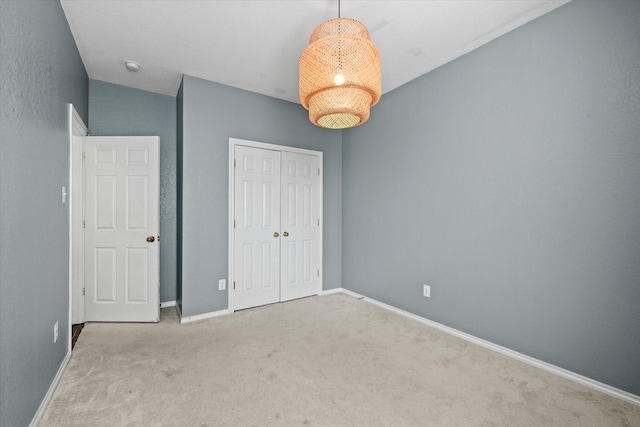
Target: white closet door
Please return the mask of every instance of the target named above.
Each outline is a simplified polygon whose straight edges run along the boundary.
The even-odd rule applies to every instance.
[[[235,147],[234,205],[235,219],[234,238],[234,309],[237,310],[276,302],[280,301],[280,152],[241,146]]]
[[[318,294],[321,288],[320,273],[321,267],[320,208],[321,204],[319,158],[315,156],[288,152],[282,152],[281,217],[281,301],[289,300]]]

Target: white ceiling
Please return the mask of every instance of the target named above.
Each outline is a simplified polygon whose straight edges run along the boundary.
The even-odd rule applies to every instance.
[[[313,30],[322,22],[337,17],[338,0],[60,0],[89,78],[173,96],[177,93],[182,74],[188,75],[298,103],[298,62]],[[468,52],[523,24],[568,2],[568,0],[341,0],[341,16],[357,19],[366,25],[381,54],[383,94]],[[127,70],[123,64],[127,59],[139,62],[142,68],[136,73]]]

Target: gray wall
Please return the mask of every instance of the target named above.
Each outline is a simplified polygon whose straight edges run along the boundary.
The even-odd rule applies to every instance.
[[[0,306],[0,426],[24,426],[30,423],[68,351],[69,279],[68,235],[69,205],[61,203],[61,186],[69,187],[69,154],[68,103],[72,103],[86,122],[87,115],[88,80],[59,1],[0,1]],[[53,324],[59,321],[59,340],[53,344]]]
[[[177,159],[176,128],[176,98],[168,96],[94,80],[89,80],[89,130],[92,135],[133,136],[155,135],[160,137],[160,302],[176,301],[176,225],[177,221],[176,170]]]
[[[574,1],[384,96],[367,124],[343,133],[343,287],[635,394],[640,394],[640,115],[640,1],[590,2]],[[432,284],[432,298],[422,298],[422,283]]]
[[[181,94],[182,116],[182,133],[178,138],[182,148],[182,210],[181,214],[182,240],[182,275],[181,279],[182,315],[189,316],[228,308],[227,291],[217,291],[217,283],[220,278],[226,278],[228,270],[228,141],[230,137],[323,151],[324,160],[324,270],[323,285],[325,289],[341,287],[342,186],[341,133],[316,127],[308,121],[306,110],[299,105],[184,75]]]

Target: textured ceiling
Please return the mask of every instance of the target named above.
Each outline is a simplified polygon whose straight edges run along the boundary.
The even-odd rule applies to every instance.
[[[175,96],[183,73],[188,75],[298,103],[298,60],[313,30],[322,22],[338,16],[338,0],[143,0],[60,0],[88,74],[89,78]],[[357,19],[365,24],[380,51],[382,66],[382,88],[385,93],[470,51],[523,24],[568,2],[568,0],[446,0],[442,1],[428,0],[341,0],[341,16]],[[135,74],[124,67],[126,59],[141,63],[141,70]]]

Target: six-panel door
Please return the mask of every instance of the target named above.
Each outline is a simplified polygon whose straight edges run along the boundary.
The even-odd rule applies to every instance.
[[[238,146],[235,152],[236,163],[235,170],[234,208],[235,212],[234,277],[235,282],[234,299],[234,309],[241,309],[263,305],[279,301],[280,253],[279,245],[280,223],[280,152]]]
[[[85,321],[128,321],[155,322],[159,319],[159,137],[86,137],[85,153]]]
[[[281,211],[282,226],[281,249],[281,301],[285,301],[317,294],[320,288],[320,254],[321,256],[319,213],[320,204],[319,177],[319,162],[317,156],[286,152],[282,152]]]

